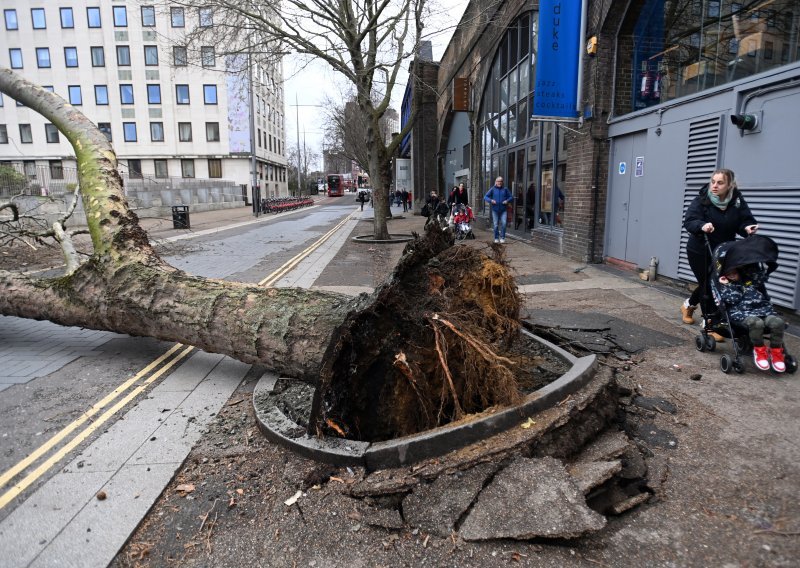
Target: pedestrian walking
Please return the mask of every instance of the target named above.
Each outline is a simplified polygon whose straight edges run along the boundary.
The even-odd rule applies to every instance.
[[[401,192],[401,196],[403,207],[403,211],[406,212],[408,211],[409,199],[408,193],[407,189],[403,188]]]
[[[504,244],[507,224],[507,207],[514,199],[512,192],[504,185],[504,181],[502,177],[497,177],[493,186],[491,186],[484,197],[484,201],[490,204],[492,218],[494,229],[494,243]]]

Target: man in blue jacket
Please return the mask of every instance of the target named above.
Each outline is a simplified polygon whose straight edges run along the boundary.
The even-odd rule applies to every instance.
[[[513,194],[508,188],[504,186],[502,177],[497,177],[494,186],[491,186],[484,197],[484,201],[490,204],[494,230],[494,243],[505,244],[505,235],[507,223],[507,207],[513,200]]]

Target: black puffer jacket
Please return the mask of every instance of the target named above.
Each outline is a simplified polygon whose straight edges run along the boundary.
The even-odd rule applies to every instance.
[[[708,197],[708,184],[701,188],[699,195],[695,198],[686,211],[683,225],[690,235],[687,244],[687,249],[696,252],[705,252],[702,226],[709,221],[714,225],[713,233],[707,233],[712,249],[724,242],[735,240],[737,234],[747,237],[746,226],[758,224],[738,188],[733,188],[733,196],[727,208],[723,211],[714,205]]]

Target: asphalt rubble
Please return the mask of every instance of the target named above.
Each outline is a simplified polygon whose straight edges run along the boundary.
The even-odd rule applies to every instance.
[[[750,363],[745,374],[723,374],[719,367],[720,354],[731,351],[725,342],[713,353],[696,351],[694,341],[699,328],[681,324],[679,306],[686,289],[663,279],[644,283],[637,274],[573,262],[510,238],[505,249],[525,302],[524,318],[533,329],[578,355],[597,354],[599,360],[595,393],[584,402],[573,396],[552,410],[523,421],[504,436],[479,443],[455,456],[390,471],[367,472],[360,468],[316,463],[268,441],[257,427],[251,397],[265,370],[253,368],[111,566],[468,566],[517,564],[531,566],[795,566],[800,553],[800,431],[797,376],[758,373]],[[324,285],[363,285],[366,277],[374,286],[399,257],[403,244],[368,244],[350,241],[317,280]],[[254,220],[248,209],[193,214],[192,231],[209,230]],[[585,446],[563,450],[563,442],[549,439],[549,425],[570,422],[577,433],[594,427],[600,435]],[[402,212],[390,224],[391,234],[421,232],[423,218]],[[612,478],[626,480],[637,492],[609,495],[627,489],[623,483],[587,508],[586,496]],[[172,229],[170,220],[145,219],[141,222],[155,240],[187,232]],[[490,247],[491,234],[481,220],[475,223],[476,240],[466,246]],[[528,442],[538,435],[552,447],[543,456]],[[788,352],[800,354],[800,340],[793,332],[786,336]],[[365,220],[352,234],[369,234],[372,224]],[[600,433],[597,421],[615,426]]]

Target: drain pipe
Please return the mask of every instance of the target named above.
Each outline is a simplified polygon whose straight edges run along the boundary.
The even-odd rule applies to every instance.
[[[598,209],[599,197],[599,180],[600,156],[602,140],[595,139],[596,142],[594,171],[592,185],[593,214],[592,212],[591,234],[590,257],[588,260],[589,263],[595,263],[596,250]]]

